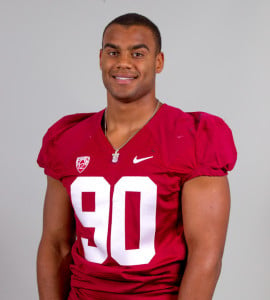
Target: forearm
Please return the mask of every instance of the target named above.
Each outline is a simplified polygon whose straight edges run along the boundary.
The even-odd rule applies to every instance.
[[[177,300],[211,300],[213,295],[220,272],[221,268],[221,259],[212,260],[214,259],[205,260],[199,257],[191,257],[188,261],[180,287],[179,295]]]
[[[71,262],[71,255],[69,247],[64,250],[49,244],[45,241],[41,241],[38,252],[37,261],[37,273],[39,296],[39,300],[62,300],[67,299],[67,296],[70,289],[70,273],[69,266]]]

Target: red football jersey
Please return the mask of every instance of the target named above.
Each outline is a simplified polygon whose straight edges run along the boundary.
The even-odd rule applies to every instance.
[[[104,110],[93,114],[77,114],[64,117],[50,128],[44,137],[38,160],[39,165],[44,168],[46,174],[62,181],[70,196],[76,220],[76,230],[77,238],[72,250],[73,257],[70,299],[104,299],[124,300],[131,299],[142,299],[169,300],[176,299],[186,262],[186,249],[181,212],[181,190],[185,181],[197,176],[222,176],[232,169],[236,160],[236,151],[231,132],[223,120],[215,116],[200,112],[192,113],[185,113],[176,108],[163,104],[155,115],[119,152],[118,162],[112,162],[112,155],[115,151],[105,136],[101,126]]]

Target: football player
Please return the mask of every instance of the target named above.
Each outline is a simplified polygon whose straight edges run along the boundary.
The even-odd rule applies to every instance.
[[[101,112],[69,115],[64,117],[50,127],[44,138],[38,161],[47,176],[47,190],[45,198],[43,232],[38,252],[37,267],[39,295],[42,300],[54,299],[85,300],[91,299],[114,300],[150,299],[157,300],[211,300],[220,272],[230,207],[230,195],[227,174],[235,165],[236,153],[231,131],[221,118],[202,112],[187,113],[157,100],[155,91],[156,75],[162,71],[164,63],[164,55],[161,50],[161,39],[159,29],[146,17],[133,13],[118,17],[108,24],[104,31],[99,59],[103,82],[107,92],[107,106]]]

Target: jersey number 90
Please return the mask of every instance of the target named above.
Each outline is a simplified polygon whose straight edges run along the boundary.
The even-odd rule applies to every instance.
[[[111,256],[121,265],[133,265],[148,264],[155,254],[154,242],[156,226],[156,213],[157,191],[157,186],[149,177],[131,176],[126,176],[121,178],[114,186],[112,202],[111,247]],[[102,264],[108,256],[107,242],[110,205],[110,197],[111,185],[102,177],[78,177],[71,185],[71,199],[75,212],[83,227],[88,228],[95,228],[94,235],[94,240],[96,247],[88,245],[88,239],[82,237],[81,240],[83,246],[85,258],[91,262]],[[125,249],[125,210],[126,192],[140,192],[140,236],[138,249]],[[82,206],[82,192],[95,192],[95,211],[91,212],[83,211]]]

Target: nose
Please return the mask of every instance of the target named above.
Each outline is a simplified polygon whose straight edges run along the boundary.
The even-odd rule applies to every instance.
[[[115,67],[120,68],[124,68],[128,69],[131,68],[132,63],[130,54],[125,52],[123,53],[121,53],[118,57],[117,66]]]

